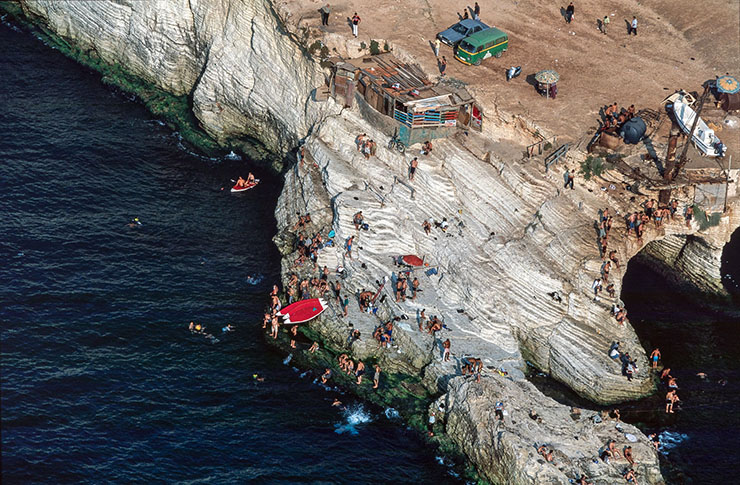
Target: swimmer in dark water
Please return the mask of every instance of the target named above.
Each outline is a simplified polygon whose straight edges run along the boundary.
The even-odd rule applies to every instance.
[[[253,379],[259,382],[264,382],[265,378],[256,373],[252,375]]]
[[[189,329],[191,333],[195,333],[194,332],[195,325],[193,321],[191,321],[189,325]]]
[[[222,331],[225,333],[234,331],[234,327],[230,324],[228,324],[224,327],[223,327]]]
[[[332,404],[333,407],[339,407],[343,409],[344,407],[339,399],[335,398]]]
[[[328,368],[326,368],[324,373],[322,374],[321,379],[322,383],[325,384],[326,384],[329,378],[331,377],[332,373],[330,369]]]
[[[128,225],[128,227],[134,228],[138,227],[142,225],[138,217],[135,217]]]

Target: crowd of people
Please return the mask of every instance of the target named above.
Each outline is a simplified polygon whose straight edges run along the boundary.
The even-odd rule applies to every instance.
[[[603,123],[601,129],[603,131],[616,133],[627,122],[636,116],[636,110],[634,105],[630,105],[630,108],[620,108],[616,101],[614,103],[603,108],[602,107],[603,114],[602,121]]]
[[[377,146],[376,142],[368,137],[367,133],[362,133],[356,137],[355,142],[357,150],[363,155],[365,159],[369,159],[372,156],[376,156]]]

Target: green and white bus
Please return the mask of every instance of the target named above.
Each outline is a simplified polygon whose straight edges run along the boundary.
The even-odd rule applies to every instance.
[[[455,58],[464,63],[470,65],[479,65],[485,59],[492,57],[500,58],[502,53],[508,49],[508,35],[504,32],[496,28],[492,28],[476,33],[462,40],[456,49]]]

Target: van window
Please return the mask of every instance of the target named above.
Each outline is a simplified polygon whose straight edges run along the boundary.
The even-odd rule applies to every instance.
[[[497,44],[505,42],[506,38],[505,37],[501,37],[499,38],[495,41],[496,43]]]
[[[476,52],[481,52],[483,50],[485,46],[484,45],[480,45],[480,47],[479,45],[475,52],[478,53]]]
[[[475,52],[474,48],[472,45],[465,41],[464,41],[459,44],[460,49],[464,50],[468,52]]]

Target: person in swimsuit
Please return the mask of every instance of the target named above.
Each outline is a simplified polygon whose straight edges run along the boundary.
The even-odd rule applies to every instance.
[[[374,367],[375,371],[373,381],[373,389],[377,389],[379,385],[379,380],[381,372],[381,367],[377,364],[375,364]]]
[[[624,448],[623,453],[625,459],[629,462],[631,466],[634,466],[634,460],[632,454],[632,446],[628,446]]]
[[[240,176],[237,181],[236,184],[238,187],[245,187],[245,186],[247,182],[245,179]]]
[[[450,353],[451,343],[449,339],[446,339],[443,343],[443,361],[446,362],[450,360]]]
[[[354,239],[355,236],[350,236],[346,241],[346,253],[349,258],[352,259],[352,247]]]
[[[414,180],[415,173],[418,166],[418,160],[415,156],[411,162],[409,170],[409,180],[412,181]]]
[[[629,469],[624,475],[625,480],[629,483],[633,483],[633,484],[637,485],[636,477],[636,473],[633,469]]]
[[[355,375],[357,378],[357,385],[360,385],[362,381],[362,377],[365,373],[365,365],[362,361],[358,361],[357,367],[356,368]]]
[[[331,377],[332,373],[330,369],[328,368],[326,368],[324,373],[322,374],[321,378],[321,382],[324,384],[326,384],[329,378]]]
[[[193,321],[191,321],[189,325],[189,329],[192,334],[194,331],[195,325]]]
[[[293,325],[290,330],[291,339],[290,342],[290,347],[294,349],[296,348],[297,327],[297,325]]]
[[[254,184],[256,183],[254,175],[250,172],[251,173],[248,173],[247,181],[246,181],[248,185]]]
[[[691,221],[693,217],[693,206],[687,206],[686,208],[685,215],[686,227],[689,228],[691,227]]]
[[[671,389],[666,395],[665,402],[666,402],[665,413],[674,413],[673,407],[676,401],[680,401],[676,393],[675,389]]]
[[[661,356],[661,354],[659,348],[655,348],[650,355],[650,358],[652,362],[652,368],[655,369],[657,368],[658,362]]]

